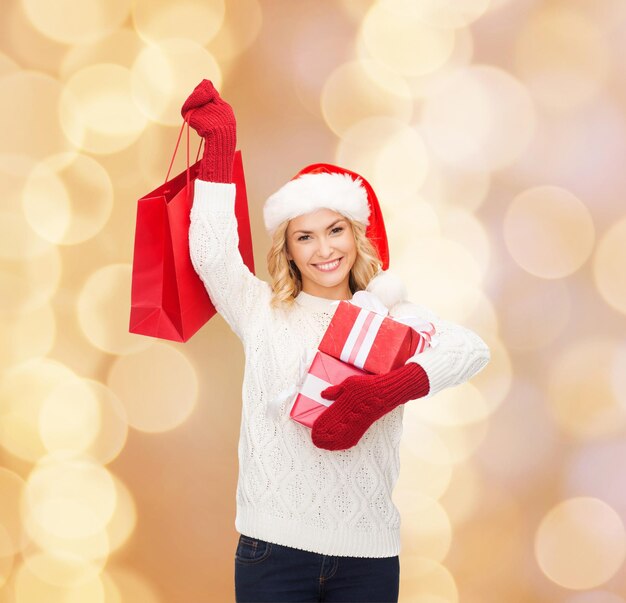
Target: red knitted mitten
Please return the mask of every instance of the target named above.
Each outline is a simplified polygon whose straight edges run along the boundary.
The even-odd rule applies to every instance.
[[[183,104],[181,111],[182,115],[204,140],[204,151],[200,167],[199,178],[206,181],[231,183],[232,179],[232,167],[236,144],[236,123],[232,107],[220,97],[210,80],[203,79]]]
[[[356,445],[367,429],[378,419],[399,405],[428,394],[430,387],[428,376],[422,367],[413,361],[382,375],[361,375],[349,377],[339,384],[327,388],[321,392],[322,398],[335,400],[332,405],[322,412],[312,425],[312,440],[315,446],[329,450],[337,450],[346,449]]]

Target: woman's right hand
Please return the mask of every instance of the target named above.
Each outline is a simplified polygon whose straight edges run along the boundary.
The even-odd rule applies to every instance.
[[[204,154],[198,175],[200,179],[215,182],[224,182],[228,183],[232,181],[232,167],[236,144],[236,121],[232,107],[222,99],[210,80],[204,79],[196,87],[182,106],[181,113],[190,126],[205,140]]]
[[[232,107],[222,99],[210,80],[203,79],[189,96],[183,105],[181,111],[183,118],[197,131],[200,136],[205,137],[212,134],[216,128],[236,128],[236,121]]]

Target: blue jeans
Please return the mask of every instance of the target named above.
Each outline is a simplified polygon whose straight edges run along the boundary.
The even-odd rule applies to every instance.
[[[240,535],[235,555],[235,594],[237,603],[285,603],[308,602],[378,603],[397,603],[399,591],[399,557],[368,558],[324,555]]]

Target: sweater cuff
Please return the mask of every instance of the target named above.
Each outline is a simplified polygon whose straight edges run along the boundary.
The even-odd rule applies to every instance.
[[[235,199],[236,187],[235,183],[220,183],[212,182],[196,179],[194,182],[194,197],[191,213],[201,215],[207,215],[211,213],[221,213],[234,214]]]
[[[448,380],[448,374],[450,370],[450,359],[445,355],[439,353],[434,349],[430,348],[422,352],[411,357],[406,361],[416,363],[422,367],[428,376],[429,386],[429,393],[423,398],[429,398],[439,391],[444,388]]]

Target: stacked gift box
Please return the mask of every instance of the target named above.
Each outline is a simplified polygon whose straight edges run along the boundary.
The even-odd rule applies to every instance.
[[[340,301],[298,393],[290,413],[292,419],[310,428],[315,420],[334,401],[321,398],[321,392],[328,387],[339,384],[351,375],[384,374],[405,364],[407,360],[430,346],[435,330],[433,324],[415,317],[390,318],[386,308],[378,299],[368,292],[356,292],[351,301]]]

